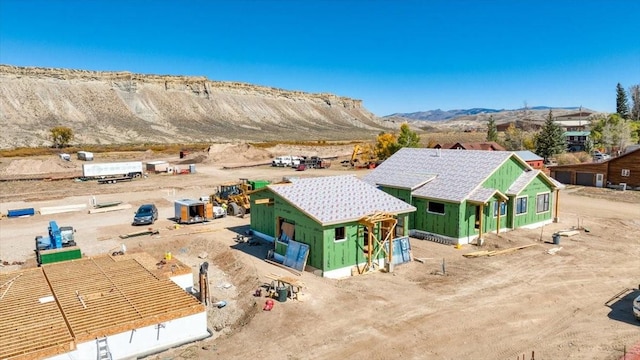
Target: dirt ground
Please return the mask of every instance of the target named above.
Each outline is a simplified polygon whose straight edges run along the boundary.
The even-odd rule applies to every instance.
[[[269,275],[296,276],[263,260],[269,248],[265,242],[255,246],[234,242],[234,237],[248,229],[249,218],[228,217],[205,224],[187,226],[172,230],[173,200],[208,195],[218,183],[241,178],[278,180],[286,176],[320,176],[351,173],[360,176],[368,171],[342,168],[336,159],[330,169],[299,171],[263,166],[225,169],[242,164],[263,163],[272,155],[225,158],[214,149],[196,163],[198,173],[187,175],[153,175],[134,182],[104,185],[70,180],[50,181],[17,181],[0,183],[0,210],[60,205],[88,204],[93,196],[98,202],[121,201],[132,209],[96,214],[81,212],[0,220],[0,259],[7,265],[0,267],[2,273],[34,265],[33,237],[46,233],[48,220],[75,227],[78,245],[87,256],[109,252],[124,243],[130,251],[143,250],[160,259],[166,251],[194,268],[195,280],[200,263],[208,261],[212,301],[226,300],[227,307],[209,307],[210,338],[153,355],[150,359],[330,359],[523,359],[550,359],[622,359],[625,353],[640,353],[640,323],[633,318],[630,301],[640,293],[640,193],[577,187],[570,187],[560,192],[560,222],[541,228],[488,235],[483,249],[469,245],[459,248],[411,238],[412,255],[422,260],[398,266],[393,273],[376,272],[341,280],[323,279],[305,271],[298,279],[305,284],[300,301],[276,302],[272,311],[262,311],[266,298],[253,296],[256,289],[271,281]],[[152,226],[160,231],[159,235],[120,239],[118,235],[141,229],[129,225],[136,207],[149,201],[158,205],[161,219]],[[529,244],[536,245],[498,256],[467,258],[461,255],[480,250],[506,249]],[[578,235],[562,238],[559,246],[551,243],[554,231],[580,227]],[[50,159],[31,159],[27,169],[39,167],[53,173]],[[0,172],[9,168],[14,173],[25,165],[2,158]],[[154,154],[119,154],[118,158],[152,159]],[[349,149],[324,150],[344,157]],[[552,255],[546,251],[561,248]],[[318,149],[296,149],[302,152]]]

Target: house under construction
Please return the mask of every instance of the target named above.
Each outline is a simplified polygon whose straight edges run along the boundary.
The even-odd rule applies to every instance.
[[[186,292],[193,286],[193,276],[190,268],[176,261],[163,269],[157,269],[155,261],[145,254],[148,258],[145,266],[144,256],[102,256],[45,265],[41,267],[0,274],[0,359],[117,359],[137,357],[159,352],[172,347],[208,337],[206,309],[196,298]]]

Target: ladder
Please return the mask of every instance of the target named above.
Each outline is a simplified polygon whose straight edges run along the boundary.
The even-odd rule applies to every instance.
[[[98,352],[97,353],[97,360],[112,360],[112,356],[108,346],[107,340],[106,336],[102,338],[98,338],[96,339]]]

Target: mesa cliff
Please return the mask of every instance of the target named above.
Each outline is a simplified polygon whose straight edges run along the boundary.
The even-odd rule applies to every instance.
[[[391,126],[396,126],[377,117],[362,106],[362,101],[326,93],[308,93],[234,82],[213,81],[203,77],[135,74],[128,72],[107,72],[0,65],[0,125],[4,129],[0,134],[0,148],[50,145],[49,130],[56,126],[68,126],[75,134],[74,144],[177,143],[287,140],[293,141],[344,140],[368,138]]]

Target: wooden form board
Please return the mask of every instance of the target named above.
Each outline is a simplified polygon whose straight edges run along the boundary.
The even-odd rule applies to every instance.
[[[81,342],[93,339],[160,323],[166,321],[206,311],[203,305],[167,278],[158,278],[135,260],[114,261],[109,255],[68,263],[60,263],[42,266],[50,282],[52,290],[77,341]]]
[[[125,255],[111,256],[112,261],[122,261],[134,259],[149,271],[159,278],[168,278],[179,275],[192,274],[193,270],[188,266],[179,260],[172,256],[171,260],[158,259],[145,252],[135,250],[128,250]],[[164,260],[164,264],[160,261]]]
[[[5,294],[0,301],[0,359],[35,359],[48,357],[67,352],[75,347],[72,335],[55,300],[50,297],[52,293],[41,268],[35,268],[0,274],[0,295]]]

